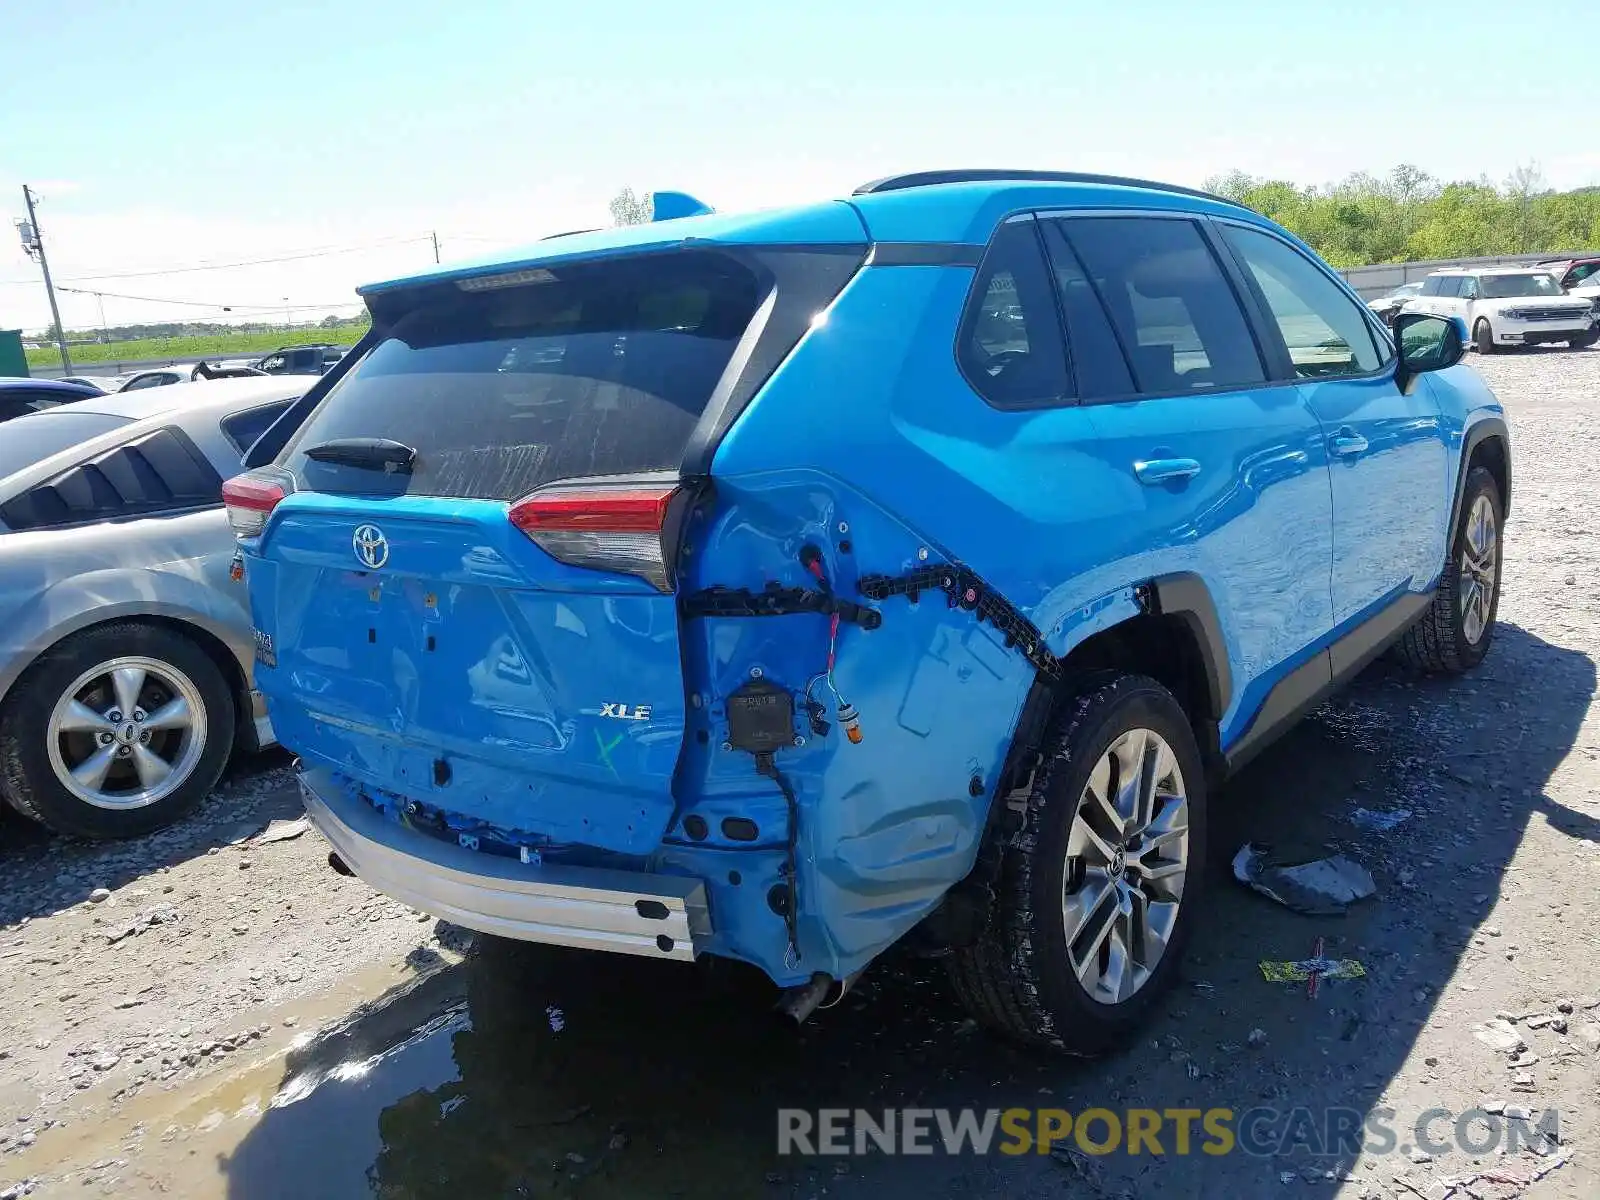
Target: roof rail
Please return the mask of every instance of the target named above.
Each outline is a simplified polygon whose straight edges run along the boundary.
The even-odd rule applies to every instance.
[[[1100,184],[1144,188],[1206,199],[1241,208],[1247,207],[1235,201],[1197,189],[1142,179],[1101,174],[1024,169],[1013,170],[981,168],[925,171],[887,177],[859,186],[853,194],[859,196],[950,183],[1025,181]]]

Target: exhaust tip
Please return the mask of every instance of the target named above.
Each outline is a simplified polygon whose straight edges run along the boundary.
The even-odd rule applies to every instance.
[[[345,877],[354,877],[355,873],[336,852],[329,852],[328,857],[328,864],[335,873]]]

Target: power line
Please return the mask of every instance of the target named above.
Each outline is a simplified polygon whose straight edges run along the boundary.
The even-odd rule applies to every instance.
[[[224,304],[213,302],[178,300],[169,298],[138,296],[94,289],[58,287],[61,292],[151,303],[157,303],[191,307],[214,308],[224,310],[244,310],[275,311],[363,307],[360,301],[347,301],[319,304],[262,304],[240,303]]]
[[[335,254],[351,253],[383,246],[409,244],[431,240],[433,235],[425,234],[419,236],[387,238],[367,243],[313,249],[280,256],[228,263],[199,264],[183,267],[99,274],[87,274],[67,278],[69,283],[113,279],[148,277],[239,268],[266,264],[295,261]]]

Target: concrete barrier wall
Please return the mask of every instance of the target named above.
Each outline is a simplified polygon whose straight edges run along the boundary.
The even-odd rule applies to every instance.
[[[1384,295],[1405,284],[1421,280],[1436,271],[1464,267],[1518,266],[1556,259],[1600,256],[1600,250],[1576,251],[1437,260],[1367,266],[1344,270],[1340,272],[1350,284],[1363,298],[1370,299]]]

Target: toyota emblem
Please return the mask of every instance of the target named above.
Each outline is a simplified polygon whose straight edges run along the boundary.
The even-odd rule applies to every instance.
[[[367,569],[374,570],[381,568],[386,564],[389,556],[389,544],[385,535],[376,525],[364,524],[355,529],[352,541],[354,552],[359,562]]]

